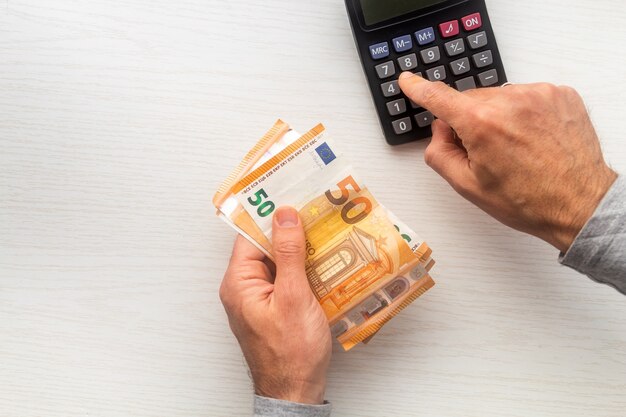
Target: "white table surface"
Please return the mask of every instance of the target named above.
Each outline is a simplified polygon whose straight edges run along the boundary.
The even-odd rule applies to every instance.
[[[542,242],[505,228],[459,197],[423,163],[424,142],[392,149],[384,143],[354,45],[342,1],[91,0],[4,0],[0,2],[0,411],[2,417],[52,416],[248,416],[253,395],[240,350],[231,335],[217,293],[235,234],[218,220],[209,201],[218,183],[278,116],[304,131],[322,120],[380,200],[417,229],[435,249],[437,286],[391,322],[370,345],[345,353],[336,344],[327,393],[337,416],[440,416],[444,417],[624,416],[626,405],[626,297],[557,264],[557,252]],[[610,164],[626,173],[626,149],[622,126],[625,115],[626,9],[619,0],[490,0],[489,7],[508,76],[514,82],[546,81],[576,86],[587,101]]]

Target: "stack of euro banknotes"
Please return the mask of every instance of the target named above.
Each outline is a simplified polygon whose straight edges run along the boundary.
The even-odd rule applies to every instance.
[[[393,317],[435,284],[429,273],[434,264],[431,249],[415,232],[377,201],[328,135],[321,124],[301,136],[286,123],[279,120],[256,144],[219,188],[213,200],[218,216],[272,259],[272,220],[274,211],[281,206],[292,206],[298,210],[305,230],[307,259],[305,265],[310,286],[328,319],[332,332],[346,351],[362,342],[366,343]]]

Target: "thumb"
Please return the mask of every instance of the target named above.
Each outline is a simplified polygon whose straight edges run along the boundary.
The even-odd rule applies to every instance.
[[[470,166],[470,161],[467,152],[456,139],[454,132],[448,124],[438,119],[432,124],[432,140],[425,151],[424,156],[425,161],[428,165],[448,182],[456,191],[460,192],[468,188],[467,186],[473,175]]]
[[[297,211],[291,207],[280,207],[274,216],[273,225],[272,242],[274,259],[276,267],[275,292],[280,296],[283,295],[288,298],[298,298],[310,293],[310,289],[305,271],[306,245],[305,235],[301,220]]]

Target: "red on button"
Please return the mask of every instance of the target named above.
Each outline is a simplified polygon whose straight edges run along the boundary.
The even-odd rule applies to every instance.
[[[470,31],[475,30],[481,27],[482,25],[482,21],[480,13],[475,13],[470,15],[469,15],[462,18],[463,25],[466,31]]]
[[[451,21],[440,24],[439,27],[441,34],[443,38],[447,38],[452,37],[458,35],[460,31],[458,19],[453,21]]]

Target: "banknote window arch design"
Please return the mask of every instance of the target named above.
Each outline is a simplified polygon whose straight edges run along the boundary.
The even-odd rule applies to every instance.
[[[329,302],[336,308],[340,308],[370,285],[374,279],[382,274],[393,272],[393,261],[390,256],[374,236],[357,227],[353,227],[342,239],[331,243],[320,251],[319,258],[307,265],[307,277],[316,296],[321,303]]]
[[[307,271],[307,275],[319,299],[329,294],[336,285],[338,285],[347,277],[354,274],[365,267],[369,264],[378,260],[379,256],[375,238],[357,227],[354,227],[344,238],[341,242],[337,242],[323,251],[319,259],[310,266]]]
[[[335,277],[343,275],[355,262],[355,253],[350,247],[343,246],[336,252],[331,254],[320,264],[315,268],[321,281],[325,283]]]

